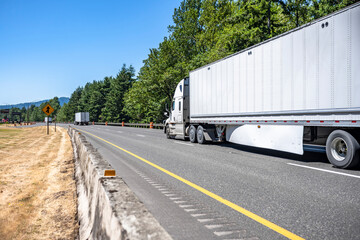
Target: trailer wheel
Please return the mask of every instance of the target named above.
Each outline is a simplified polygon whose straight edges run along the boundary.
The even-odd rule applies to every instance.
[[[195,143],[197,140],[196,131],[196,127],[192,125],[191,124],[189,131],[189,138],[191,143]]]
[[[341,130],[335,130],[328,136],[326,144],[326,153],[329,160],[334,166],[341,168],[350,168],[356,166],[359,162],[359,155],[358,151],[359,147],[359,144],[355,138],[349,133],[345,131]]]
[[[198,126],[196,134],[197,136],[197,140],[199,144],[202,144],[206,142],[204,134],[204,130],[202,126],[200,126],[202,125]]]

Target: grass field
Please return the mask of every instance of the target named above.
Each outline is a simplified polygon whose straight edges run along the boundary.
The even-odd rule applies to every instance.
[[[12,128],[1,126],[0,129],[0,239],[73,239],[77,236],[76,205],[76,188],[74,178],[74,168],[71,142],[65,129],[59,127],[55,133],[52,127],[50,135],[46,135],[46,127],[18,128]]]

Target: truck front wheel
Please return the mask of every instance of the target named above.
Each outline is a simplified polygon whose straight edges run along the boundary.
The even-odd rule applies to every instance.
[[[174,136],[170,135],[170,130],[169,125],[166,125],[165,130],[166,135],[167,139],[174,139]]]
[[[359,144],[355,138],[349,133],[345,131],[341,130],[335,130],[328,136],[326,144],[326,153],[329,160],[334,166],[341,168],[351,168],[355,166],[359,163],[359,155],[358,151],[359,147]]]
[[[197,140],[196,131],[196,127],[192,125],[191,124],[189,131],[189,138],[191,143],[195,143]]]

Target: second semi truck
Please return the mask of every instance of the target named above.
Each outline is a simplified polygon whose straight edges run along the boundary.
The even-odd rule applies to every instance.
[[[76,113],[75,114],[75,118],[74,125],[88,125],[89,123],[89,112],[78,112]]]
[[[189,138],[191,142],[203,143],[207,141],[227,141],[240,144],[283,151],[302,155],[305,150],[325,150],[329,160],[335,167],[346,168],[353,167],[359,163],[360,117],[360,2],[342,10],[249,48],[220,60],[190,72],[189,77],[181,80],[175,91],[169,117],[166,121],[164,130],[168,138]]]

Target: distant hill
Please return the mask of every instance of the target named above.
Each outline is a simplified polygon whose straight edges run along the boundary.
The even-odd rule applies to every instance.
[[[31,106],[31,105],[35,105],[37,107],[41,105],[43,103],[49,101],[49,98],[48,100],[44,100],[33,102],[22,103],[11,105],[0,105],[0,109],[9,109],[15,107],[20,109],[24,107],[27,108]],[[64,103],[68,103],[69,102],[69,98],[67,97],[60,97],[59,100],[61,106],[63,106]]]

